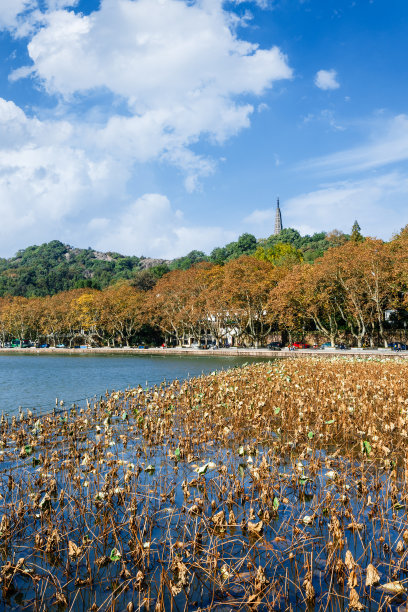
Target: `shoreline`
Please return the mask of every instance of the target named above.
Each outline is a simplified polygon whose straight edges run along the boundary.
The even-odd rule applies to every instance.
[[[336,356],[371,356],[397,358],[408,358],[408,351],[397,352],[390,349],[349,349],[345,350],[327,349],[297,349],[293,351],[286,350],[274,351],[262,348],[258,349],[250,348],[209,349],[205,350],[190,348],[151,348],[143,349],[127,347],[97,347],[84,349],[66,348],[31,348],[0,348],[0,355],[85,355],[158,355],[165,356],[172,355],[181,356],[185,355],[192,356],[210,357],[219,356],[234,357],[241,356],[269,358],[296,358],[304,356],[329,357]]]

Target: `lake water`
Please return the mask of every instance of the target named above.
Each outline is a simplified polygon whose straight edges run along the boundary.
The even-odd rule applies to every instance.
[[[48,412],[55,407],[55,399],[63,400],[66,406],[74,404],[84,404],[86,399],[100,396],[109,391],[135,387],[140,384],[151,386],[166,380],[183,379],[217,370],[241,365],[246,362],[263,361],[259,358],[237,357],[196,356],[118,355],[0,355],[0,413],[16,414],[19,407],[35,409],[40,413]]]

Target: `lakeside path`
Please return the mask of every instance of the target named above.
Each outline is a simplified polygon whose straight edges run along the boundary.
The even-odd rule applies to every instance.
[[[27,348],[21,349],[17,348],[9,349],[0,347],[0,354],[17,354],[21,355],[48,354],[82,355],[86,354],[127,355],[150,355],[191,356],[210,357],[219,356],[234,357],[238,356],[243,357],[282,358],[293,358],[305,356],[331,357],[336,356],[366,356],[400,358],[408,358],[408,351],[397,352],[390,349],[351,349],[347,350],[325,349],[298,349],[291,351],[284,349],[280,351],[272,351],[267,349],[239,348],[202,350],[191,348],[150,348],[146,349],[132,348],[116,348],[102,347],[98,348],[77,349],[71,348]]]

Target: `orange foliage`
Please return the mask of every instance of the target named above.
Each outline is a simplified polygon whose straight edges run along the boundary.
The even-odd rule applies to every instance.
[[[219,343],[231,336],[239,343],[250,343],[256,346],[264,342],[272,330],[286,331],[297,337],[311,331],[329,339],[333,345],[340,336],[352,336],[358,345],[377,336],[385,345],[387,341],[386,309],[402,310],[408,302],[408,227],[389,243],[369,238],[359,243],[350,241],[330,249],[312,265],[303,262],[296,265],[278,265],[249,256],[242,256],[223,265],[201,263],[187,270],[175,270],[165,274],[149,292],[142,292],[125,281],[101,291],[89,289],[79,289],[44,298],[9,297],[0,299],[0,339],[3,343],[12,338],[37,340],[42,339],[53,345],[62,342],[84,341],[92,343],[113,345],[117,343],[128,345],[137,341],[142,330],[154,327],[167,337],[181,344],[195,340],[205,342],[210,338]]]

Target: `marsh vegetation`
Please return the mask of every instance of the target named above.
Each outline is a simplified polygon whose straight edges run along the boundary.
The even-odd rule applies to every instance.
[[[149,389],[138,388],[114,393],[81,409],[63,407],[37,420],[29,410],[1,423],[0,576],[1,610],[192,610],[393,610],[405,605],[408,584],[407,467],[408,409],[407,364],[402,361],[309,358],[251,365]]]

